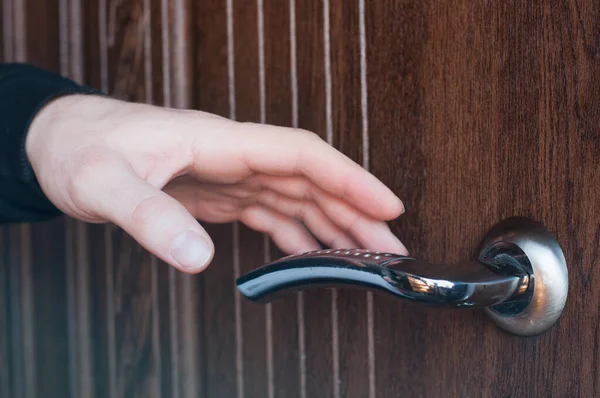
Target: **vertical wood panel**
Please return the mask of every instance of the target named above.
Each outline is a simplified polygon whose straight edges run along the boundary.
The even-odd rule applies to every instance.
[[[16,62],[27,62],[27,23],[26,21],[27,17],[25,4],[26,0],[11,0],[11,8],[12,12],[11,19],[11,36],[12,38],[11,61]]]
[[[93,373],[93,389],[95,397],[107,397],[112,398],[109,374],[109,351],[110,347],[108,339],[107,302],[109,300],[106,282],[106,277],[109,253],[106,252],[106,227],[101,225],[89,225],[87,233],[89,256],[88,260],[90,271],[89,293],[90,299],[90,321],[91,357]]]
[[[101,40],[101,19],[102,15],[99,10],[106,8],[100,5],[100,0],[85,0],[82,4],[82,29],[81,34],[83,38],[82,48],[83,76],[84,83],[101,90],[106,90],[102,83],[102,74],[103,62],[101,61],[102,53],[106,49]]]
[[[23,18],[24,20],[26,33],[24,37],[25,41],[24,60],[57,72],[60,72],[59,43],[59,13],[58,0],[48,0],[41,2],[38,0],[17,0],[14,4],[20,4],[19,8],[15,9],[17,19]],[[17,42],[20,42],[20,37],[17,37]]]
[[[330,0],[331,52],[332,121],[333,145],[359,164],[363,164],[363,146],[361,104],[359,10],[357,1]],[[369,392],[365,376],[369,368],[367,327],[368,323],[366,294],[361,294],[353,290],[339,289],[337,299],[339,326],[339,336],[340,396],[345,397],[367,397]]]
[[[8,257],[8,228],[3,226],[0,230],[0,300],[3,300],[0,304],[0,394],[7,397],[12,396],[12,364],[11,351],[12,343],[10,333],[11,318],[10,315],[10,279]]]
[[[330,11],[330,5],[329,0],[324,0],[322,12],[323,13],[324,53],[325,91],[326,136],[327,144],[334,145],[333,138],[332,93],[331,46],[331,34]],[[331,335],[332,339],[331,343],[333,392],[332,398],[340,398],[339,339],[339,322],[337,301],[338,299],[338,292],[337,288],[331,288]]]
[[[124,99],[135,101],[144,102],[146,98],[145,51],[144,40],[146,25],[144,20],[145,16],[144,0],[131,0],[125,1],[107,0],[106,5],[107,27],[106,25],[108,60],[109,91],[111,95]]]
[[[27,370],[26,369],[26,361],[24,345],[23,326],[22,318],[23,318],[21,291],[22,290],[21,271],[20,263],[21,259],[20,252],[20,228],[17,226],[8,227],[8,236],[6,241],[8,246],[7,259],[9,270],[9,291],[8,289],[10,307],[9,309],[11,316],[10,320],[11,350],[11,385],[14,396],[19,398],[27,396],[26,391],[30,392],[31,388],[26,390],[25,382]]]
[[[107,304],[110,299],[106,276],[111,263],[106,249],[107,241],[106,225],[79,225],[74,227],[75,238],[71,243],[75,268],[87,266],[88,272],[77,273],[77,294],[87,296],[89,301],[86,306],[88,314],[76,317],[78,322],[88,322],[88,335],[84,338],[89,339],[90,348],[78,351],[80,359],[86,361],[92,372],[91,380],[84,381],[85,391],[74,391],[75,396],[79,396],[114,397],[110,375],[112,369],[109,369],[109,357],[115,354],[109,342],[109,331],[113,318],[107,318]],[[98,0],[85,1],[80,3],[76,0],[71,0],[71,4],[76,3],[75,7],[69,8],[69,42],[74,44],[67,46],[70,55],[68,68],[76,79],[92,87],[106,90],[107,87],[102,87],[102,71],[100,39],[101,21],[100,9]],[[72,368],[77,364],[71,363]],[[81,308],[82,313],[86,309]]]
[[[20,305],[15,307],[21,314],[23,341],[23,360],[24,378],[23,393],[26,398],[43,394],[47,391],[52,391],[61,396],[68,396],[70,391],[69,374],[69,366],[55,366],[56,363],[68,363],[67,301],[65,253],[64,246],[64,219],[58,219],[50,222],[19,226],[20,261],[18,265],[20,274]],[[43,68],[58,72],[60,67],[58,12],[58,5],[57,1],[45,2],[40,5],[32,4],[31,0],[15,1],[13,10],[15,21],[13,35],[15,46],[15,59],[32,63]]]
[[[556,90],[551,101],[545,102],[539,118],[540,126],[552,132],[540,145],[544,154],[540,167],[546,162],[558,162],[559,166],[545,172],[541,177],[540,186],[565,187],[564,191],[552,190],[553,197],[549,204],[542,209],[541,217],[553,219],[553,228],[569,257],[572,278],[571,291],[583,293],[570,295],[564,319],[576,319],[580,322],[574,327],[567,321],[561,322],[559,335],[550,344],[560,344],[577,339],[578,343],[566,347],[556,355],[564,366],[556,369],[551,380],[551,390],[566,394],[574,390],[583,396],[600,394],[600,367],[596,355],[600,345],[599,323],[600,313],[589,309],[598,307],[600,300],[599,290],[592,281],[597,280],[600,251],[600,224],[597,216],[598,212],[600,173],[598,162],[600,158],[600,108],[596,100],[600,95],[600,61],[598,57],[600,49],[600,28],[597,21],[600,17],[600,3],[584,2],[567,3],[555,11],[546,5],[544,9],[546,30],[553,26],[549,49],[545,49],[544,56],[554,60],[542,69],[543,74],[542,87],[549,86]],[[563,107],[567,108],[569,117],[564,117]],[[586,352],[595,354],[579,356]],[[555,58],[555,54],[561,54],[561,58]],[[570,211],[561,211],[562,206]]]
[[[161,394],[179,398],[181,385],[180,378],[180,366],[179,335],[177,331],[179,315],[177,309],[179,302],[176,289],[177,283],[175,271],[172,267],[163,264],[162,268],[158,270],[159,279],[166,288],[160,289],[161,295],[159,302],[162,314],[170,316],[164,318],[163,325],[168,321],[169,327],[163,327],[159,340],[165,354],[161,366],[163,376],[161,386]],[[173,95],[171,87],[173,63],[171,57],[171,27],[174,26],[168,2],[164,1],[152,1],[151,17],[152,29],[151,39],[153,43],[160,42],[162,46],[154,46],[153,59],[156,65],[162,65],[162,84],[158,84],[158,89],[162,90],[162,98],[157,103],[167,106],[172,106],[172,99]],[[160,54],[161,58],[156,57]]]
[[[327,139],[326,103],[325,86],[324,35],[323,21],[323,2],[319,0],[296,1],[296,17],[298,76],[298,127],[312,131]],[[332,394],[334,382],[333,377],[332,338],[332,291],[327,289],[318,289],[304,292],[306,359],[306,393],[308,397],[319,396]]]
[[[261,122],[261,104],[263,99],[260,81],[260,48],[258,23],[259,13],[257,5],[260,2],[236,2],[233,9],[235,62],[235,98],[236,120],[247,122]],[[243,374],[243,397],[268,397],[267,336],[265,306],[257,305],[247,300],[241,300],[241,329],[243,341],[242,348]],[[263,235],[239,224],[239,257],[240,272],[243,274],[263,264],[265,259],[265,248]]]
[[[107,238],[106,227],[97,225],[84,225],[78,222],[73,225],[75,239],[71,242],[76,277],[77,307],[78,337],[76,341],[78,357],[76,363],[70,363],[75,369],[72,375],[77,375],[81,381],[75,385],[80,389],[73,392],[74,396],[114,397],[114,379],[109,376],[114,370],[109,368],[109,360],[114,354],[114,346],[109,344],[109,329],[114,332],[112,313],[109,321],[107,314],[107,302],[112,299],[112,291],[107,290],[107,272],[112,263],[107,260],[112,257],[106,250]],[[104,88],[101,81],[102,67],[100,61],[100,25],[107,22],[100,19],[98,0],[87,1],[80,4],[78,0],[71,0],[69,10],[68,64],[71,77],[78,81],[97,88]],[[84,363],[82,372],[78,372],[79,361]],[[86,379],[86,366],[90,372],[89,379]]]
[[[171,325],[169,329],[171,347],[170,347],[171,360],[167,362],[167,356],[163,357],[163,377],[170,378],[170,393],[165,394],[175,397],[198,397],[204,382],[201,366],[201,359],[204,355],[202,344],[197,343],[202,333],[200,326],[202,322],[202,304],[199,290],[203,287],[203,275],[190,276],[177,271],[162,262],[161,267],[168,267],[169,288],[169,312]],[[191,50],[193,42],[192,28],[192,3],[187,0],[180,0],[168,2],[157,0],[152,0],[155,4],[152,14],[153,26],[160,21],[161,31],[160,42],[158,34],[151,34],[152,52],[162,53],[162,86],[163,100],[158,102],[167,106],[179,108],[191,108],[192,88],[191,72],[193,59]],[[159,89],[154,88],[154,97],[158,100]],[[160,332],[166,335],[166,329]],[[156,63],[154,69],[158,69]]]
[[[46,391],[54,391],[61,396],[69,397],[70,391],[69,366],[56,366],[57,363],[68,364],[69,359],[68,338],[67,290],[66,283],[65,232],[65,220],[62,218],[46,223],[23,226],[21,235],[22,265],[31,260],[31,268],[21,267],[21,281],[27,284],[27,273],[31,279],[31,291],[25,289],[22,294],[30,297],[24,298],[25,302],[31,301],[31,307],[24,305],[22,309],[24,313],[31,311],[31,322],[24,323],[24,328],[31,328],[35,353],[31,356],[25,356],[26,367],[35,367],[31,382],[36,392],[31,396],[41,396]],[[25,337],[30,332],[24,330]]]
[[[423,254],[431,261],[455,262],[471,258],[479,240],[491,222],[498,221],[497,212],[500,201],[490,200],[494,195],[494,188],[503,185],[486,157],[471,155],[489,153],[492,157],[495,150],[493,140],[499,129],[491,117],[484,118],[479,115],[492,115],[498,107],[493,94],[494,74],[500,59],[497,55],[482,57],[480,49],[485,47],[495,55],[494,41],[489,35],[495,27],[489,8],[464,2],[453,7],[434,5],[423,9],[425,23],[421,25],[428,32],[429,40],[425,42],[421,59],[414,69],[419,68],[418,82],[422,96],[420,121],[422,128],[421,143],[426,162],[420,167],[425,167],[427,177],[424,182],[421,220],[424,224],[423,236],[418,239]],[[426,387],[430,394],[438,394],[445,389],[450,389],[456,394],[467,395],[482,389],[493,396],[498,393],[486,390],[486,385],[480,385],[481,378],[472,373],[448,379],[448,368],[460,368],[460,359],[477,353],[485,357],[497,343],[488,340],[486,329],[494,329],[491,323],[485,321],[482,312],[430,314],[426,327],[429,331],[423,338],[423,361],[418,365],[423,377],[441,381]],[[496,372],[497,360],[480,360],[482,371]],[[438,354],[449,358],[444,366],[432,358]],[[463,344],[464,335],[467,324],[470,344]],[[535,30],[535,17],[527,24]],[[443,197],[446,203],[432,205]],[[466,327],[460,328],[455,325],[459,322]],[[447,214],[458,215],[451,218]],[[460,28],[469,25],[470,29]]]
[[[102,229],[103,245],[96,248],[103,251],[102,275],[98,274],[104,282],[105,288],[100,297],[104,299],[99,307],[105,310],[100,318],[105,326],[106,332],[105,336],[106,370],[106,391],[108,396],[113,398],[118,396],[117,386],[116,363],[115,318],[115,304],[113,299],[115,288],[113,269],[114,268],[112,226],[106,224]],[[95,11],[97,11],[98,53],[99,66],[98,71],[98,81],[100,89],[107,94],[110,89],[109,63],[108,8],[108,0],[94,0],[89,2],[90,10],[87,14],[91,20],[95,20]],[[95,29],[88,35],[93,46],[95,35]]]
[[[150,397],[157,396],[158,360],[156,353],[153,349],[152,334],[153,313],[152,308],[153,298],[150,256],[138,246],[123,232],[119,230],[112,233],[113,260],[114,296],[110,299],[114,300],[115,314],[116,364],[115,372],[116,376],[117,396],[122,397],[139,396]]]
[[[293,113],[292,82],[295,78],[291,72],[290,7],[294,7],[293,3],[284,2],[276,0],[266,0],[263,5],[264,19],[264,28],[265,80],[265,110],[266,122],[270,124],[289,126],[294,123]],[[272,329],[271,333],[272,339],[273,397],[300,397],[300,376],[299,329],[304,326],[298,324],[298,295],[281,298],[271,304]],[[270,257],[274,259],[284,256],[273,244],[270,251]]]
[[[160,351],[157,352],[155,343],[158,331],[154,326],[157,313],[153,306],[156,301],[156,286],[153,282],[153,274],[157,265],[150,255],[122,230],[114,229],[110,237],[112,248],[112,275],[114,287],[113,296],[107,299],[114,301],[115,359],[116,393],[118,397],[157,397],[160,390]],[[151,93],[146,66],[150,57],[145,41],[149,27],[147,21],[148,12],[147,3],[142,0],[133,0],[125,2],[108,0],[106,4],[107,26],[108,75],[109,93],[119,98],[142,102],[146,101]]]
[[[55,396],[287,397],[356,396],[597,396],[600,383],[598,317],[600,294],[597,289],[600,228],[597,221],[600,145],[598,26],[600,3],[587,1],[528,4],[475,4],[465,1],[449,5],[433,2],[311,0],[307,1],[155,0],[3,0],[0,15],[3,22],[0,50],[4,60],[26,60],[103,89],[120,98],[199,109],[242,120],[299,126],[317,133],[370,170],[401,196],[409,212],[393,223],[393,229],[416,257],[448,263],[471,258],[480,237],[492,223],[511,215],[529,215],[546,222],[562,243],[571,269],[571,294],[561,323],[542,337],[522,340],[500,332],[480,313],[426,310],[382,296],[373,296],[371,314],[368,297],[358,291],[319,289],[279,299],[268,308],[241,300],[234,287],[234,267],[244,272],[282,254],[244,226],[212,225],[206,227],[216,244],[215,262],[199,277],[184,276],[153,258],[120,230],[56,220],[49,223],[4,228],[0,236],[0,287],[2,291],[0,343],[0,394],[13,397]],[[365,5],[365,42],[361,44],[361,4]],[[478,363],[477,372],[464,372],[464,362]],[[228,38],[227,4],[233,17]]]
[[[365,11],[365,0],[358,0],[359,25],[360,67],[361,120],[362,150],[362,165],[368,170],[370,170],[370,155],[369,151],[370,147],[369,120],[368,107],[367,64],[367,52]],[[376,394],[376,387],[375,383],[376,377],[375,363],[374,320],[374,301],[372,292],[367,292],[366,296],[367,333],[368,376],[368,394],[369,398],[375,398]]]
[[[168,266],[158,262],[154,257],[144,258],[146,254],[140,247],[132,243],[130,248],[113,236],[113,240],[107,247],[109,278],[115,278],[115,281],[107,281],[108,288],[104,291],[108,301],[108,308],[100,306],[109,316],[101,322],[100,326],[108,329],[105,343],[108,350],[115,346],[117,352],[113,354],[109,353],[107,361],[102,357],[102,365],[107,367],[108,383],[101,387],[112,391],[112,396],[130,396],[127,394],[151,394],[148,396],[171,396],[173,390],[171,375],[172,361],[177,359],[172,351],[170,328],[172,329],[169,316],[173,309],[169,304],[170,300],[168,278],[162,278],[169,270]],[[116,262],[117,266],[129,262],[131,267],[142,263],[148,267],[148,275],[136,276],[130,269],[116,275],[111,265],[116,263],[111,258],[121,255]],[[115,334],[112,337],[110,315],[114,314]],[[114,378],[114,391],[109,380]],[[112,233],[119,237],[119,232]],[[110,234],[104,238],[111,238]]]
[[[204,378],[205,382],[204,390],[207,397],[217,397],[222,396],[235,397],[237,384],[236,371],[235,312],[232,279],[233,254],[229,242],[233,241],[230,225],[207,226],[207,231],[216,243],[214,259],[210,267],[205,270],[204,285],[201,298],[204,306],[203,313],[203,351],[205,355],[203,359]]]
[[[266,78],[265,55],[265,27],[264,0],[256,0],[257,7],[258,59],[259,87],[259,122],[265,125],[267,112],[266,103]],[[269,302],[265,307],[265,357],[266,382],[267,398],[274,398],[274,380],[273,357],[273,329],[272,306]],[[267,234],[263,234],[263,253],[262,264],[269,263],[271,259],[272,243],[270,238]]]
[[[491,224],[507,216],[524,215],[542,220],[560,239],[574,276],[570,292],[577,291],[577,298],[571,296],[560,325],[536,339],[518,339],[498,331],[479,312],[419,312],[414,308],[382,298],[376,298],[377,350],[377,392],[385,396],[411,394],[463,396],[481,392],[485,395],[546,395],[551,391],[558,396],[596,394],[597,371],[591,359],[586,372],[571,347],[585,345],[590,353],[599,345],[595,328],[582,326],[594,321],[574,315],[585,312],[580,297],[585,297],[586,306],[595,308],[598,297],[578,275],[585,263],[578,253],[597,253],[598,225],[588,223],[590,211],[582,197],[598,202],[589,189],[598,182],[597,168],[589,167],[600,146],[597,133],[591,140],[589,120],[598,120],[598,106],[582,110],[599,91],[598,86],[585,84],[600,70],[582,31],[598,11],[596,6],[578,10],[583,5],[548,7],[541,5],[517,6],[503,3],[491,9],[466,2],[451,6],[433,3],[424,7],[415,4],[399,8],[381,3],[368,5],[369,87],[371,130],[378,133],[372,136],[373,170],[405,199],[409,213],[394,225],[415,256],[449,263],[471,257],[480,237]],[[481,364],[477,373],[465,372],[460,368],[466,357]],[[392,317],[400,314],[407,327],[402,329]],[[389,347],[412,347],[410,355]],[[380,111],[386,106],[395,113]],[[400,371],[405,378],[392,377]],[[496,375],[491,380],[480,375]]]
[[[418,245],[422,233],[421,220],[417,215],[421,212],[422,190],[410,188],[424,184],[424,160],[420,138],[422,129],[418,117],[420,110],[420,93],[417,85],[422,46],[420,39],[425,35],[422,11],[417,3],[406,2],[366,2],[366,19],[369,113],[371,171],[398,194],[406,205],[407,212],[395,226],[411,252],[421,253]],[[374,296],[375,310],[376,390],[379,395],[385,397],[399,395],[417,396],[426,394],[413,384],[410,380],[422,378],[421,368],[424,335],[422,331],[428,315],[427,311],[417,312],[408,305],[386,297]],[[405,347],[409,347],[413,355],[406,355]],[[383,113],[381,109],[394,109]]]
[[[91,315],[93,297],[91,295],[90,263],[89,228],[83,222],[67,219],[64,223],[66,244],[65,250],[69,333],[68,337],[69,349],[69,365],[70,391],[72,397],[83,396],[92,398],[96,395],[95,386],[95,378],[94,357],[92,348]],[[84,83],[84,65],[82,11],[80,0],[63,0],[59,2],[60,44],[60,65],[61,73],[79,83]]]
[[[15,238],[19,228],[15,226],[6,226],[2,228],[3,238],[3,248],[6,249],[2,253],[3,266],[5,270],[3,274],[6,278],[5,286],[6,322],[4,330],[6,345],[6,371],[2,373],[8,378],[4,387],[11,396],[17,398],[23,397],[23,359],[20,308],[19,290],[20,285],[18,259],[19,241]],[[13,0],[3,0],[2,5],[3,26],[2,28],[3,62],[14,62]]]
[[[176,270],[160,260],[152,259],[159,264],[155,269],[153,282],[157,290],[157,294],[154,298],[158,308],[153,327],[159,330],[159,337],[153,341],[155,351],[159,350],[161,354],[160,373],[160,396],[170,396],[176,398],[180,398],[181,394],[180,367],[180,344],[177,331],[179,316],[177,308],[179,302],[177,292]],[[172,106],[171,76],[173,72],[173,63],[170,56],[171,44],[170,29],[173,23],[169,6],[164,0],[150,0],[149,5],[150,13],[148,19],[150,26],[145,38],[145,48],[151,47],[151,53],[146,57],[146,61],[151,63],[150,72],[152,95],[147,97],[146,101],[159,105]],[[191,355],[197,354],[191,345],[189,349]],[[185,369],[186,373],[195,371],[197,369]],[[146,74],[148,70],[148,64],[146,64]],[[190,308],[184,304],[185,309]],[[186,313],[184,317],[190,316]]]
[[[233,397],[237,396],[235,314],[233,271],[234,255],[232,225],[206,225],[205,227],[215,243],[215,254],[213,262],[203,273],[202,281],[203,285],[200,300],[203,306],[201,319],[203,363],[202,367],[205,383],[202,390],[206,397]],[[226,117],[230,116],[233,110],[230,106],[230,97],[233,93],[230,89],[228,61],[228,46],[226,1],[219,0],[192,2],[193,26],[195,40],[194,53],[194,107],[199,109]]]

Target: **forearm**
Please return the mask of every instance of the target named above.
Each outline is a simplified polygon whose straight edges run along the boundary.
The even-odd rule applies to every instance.
[[[30,125],[38,112],[52,100],[64,95],[75,93],[92,93],[97,91],[90,88],[78,85],[72,81],[55,74],[24,64],[0,64],[0,223],[15,222],[29,222],[46,220],[60,214],[54,205],[46,198],[37,181],[25,151],[25,139]]]

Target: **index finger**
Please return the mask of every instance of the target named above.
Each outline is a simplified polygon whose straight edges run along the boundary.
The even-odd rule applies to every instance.
[[[240,139],[239,149],[246,165],[254,172],[282,176],[303,175],[320,188],[342,199],[363,212],[377,219],[388,220],[398,217],[405,210],[402,202],[392,191],[373,175],[331,146],[315,134],[296,129],[248,123],[236,123],[235,129],[244,139]]]

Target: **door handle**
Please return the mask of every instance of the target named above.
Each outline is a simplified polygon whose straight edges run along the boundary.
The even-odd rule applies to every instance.
[[[439,306],[458,308],[483,308],[498,326],[511,333],[523,336],[537,335],[547,330],[559,319],[565,305],[568,291],[568,275],[565,258],[557,241],[541,224],[526,218],[512,218],[500,222],[488,232],[482,243],[476,260],[452,265],[440,265],[397,254],[375,252],[362,249],[336,249],[322,250],[285,257],[254,270],[238,278],[236,282],[239,292],[249,300],[266,303],[284,294],[299,290],[320,287],[348,286],[389,294],[398,298]]]

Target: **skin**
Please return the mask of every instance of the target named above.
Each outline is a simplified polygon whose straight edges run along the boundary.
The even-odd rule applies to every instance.
[[[385,221],[397,218],[405,210],[400,199],[376,178],[314,134],[303,130],[231,121],[212,114],[189,110],[178,110],[122,101],[100,96],[70,95],[54,100],[40,111],[31,124],[26,141],[26,151],[42,190],[59,209],[71,217],[91,223],[111,222],[121,227],[145,248],[164,261],[186,273],[199,273],[212,261],[215,245],[198,220],[210,223],[240,221],[249,227],[268,234],[282,251],[291,254],[320,249],[315,237],[329,247],[338,248],[362,247],[374,250],[407,254],[405,247],[390,231]]]

